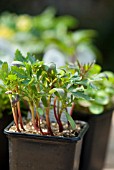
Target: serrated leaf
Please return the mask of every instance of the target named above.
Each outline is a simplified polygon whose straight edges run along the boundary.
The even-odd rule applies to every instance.
[[[70,115],[66,112],[65,111],[67,119],[69,122],[73,130],[77,129],[76,128],[76,123],[75,122]]]
[[[27,76],[25,71],[22,69],[15,66],[12,66],[11,69],[13,73],[17,75],[17,77],[22,78],[27,78],[29,76]]]
[[[89,108],[90,112],[94,114],[100,114],[104,111],[104,107],[101,105],[95,104],[91,104],[91,106]]]
[[[15,53],[15,57],[14,60],[24,62],[26,61],[25,57],[23,57],[22,53],[17,49]]]

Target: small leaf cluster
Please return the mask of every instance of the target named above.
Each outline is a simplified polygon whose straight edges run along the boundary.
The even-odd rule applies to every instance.
[[[94,100],[88,101],[82,100],[78,100],[77,104],[76,109],[81,111],[82,113],[85,109],[85,111],[94,114],[100,114],[104,112],[105,110],[109,110],[109,109],[113,108],[114,100],[114,73],[110,71],[101,71],[101,66],[95,64],[91,70],[90,69],[90,74],[93,75],[94,73],[98,74],[97,77],[97,80],[94,85],[90,83],[90,86],[86,89],[86,93],[91,97],[95,99]],[[94,74],[93,80],[95,80],[96,78],[96,76]],[[102,79],[102,81],[98,81],[101,79]],[[94,86],[95,84],[95,88]],[[92,89],[91,87],[92,85]]]

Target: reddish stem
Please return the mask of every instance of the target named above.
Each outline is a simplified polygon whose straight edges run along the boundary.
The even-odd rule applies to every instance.
[[[71,108],[70,111],[70,116],[72,117],[73,112],[75,107],[75,103],[73,103]]]
[[[47,132],[43,132],[40,125],[40,118],[37,112],[36,115],[36,119],[34,127],[35,129],[36,130],[42,134],[43,135],[49,135],[51,133]]]
[[[19,117],[20,125],[23,130],[25,130],[23,124],[21,113],[20,106],[20,102],[17,102],[17,112]]]
[[[18,123],[18,116],[17,115],[15,106],[12,106],[12,111],[15,124],[18,132],[20,132],[19,126]]]
[[[62,132],[63,130],[63,126],[59,115],[58,120],[59,128],[59,132]]]
[[[43,132],[40,125],[40,118],[37,112],[36,114],[36,126],[37,126],[39,130],[42,135],[48,135],[48,133]]]
[[[40,130],[35,121],[36,120],[32,120],[33,126],[35,130],[39,132]]]
[[[49,117],[49,107],[47,107],[46,110],[46,121],[48,129],[48,133],[52,136],[54,136],[53,131],[52,133],[51,125]]]
[[[39,119],[38,120],[38,115],[36,113],[36,120],[35,121],[36,127],[39,127],[38,123]]]
[[[56,110],[56,106],[57,96],[54,100],[54,114],[57,122],[59,126],[59,132],[62,132],[63,131],[63,127],[60,117],[60,115],[57,115]]]

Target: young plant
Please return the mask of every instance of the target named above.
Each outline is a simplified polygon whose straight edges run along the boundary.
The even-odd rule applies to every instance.
[[[76,109],[78,111],[85,112],[93,114],[100,114],[104,112],[102,111],[108,110],[112,108],[113,108],[114,100],[114,73],[110,71],[101,71],[101,67],[99,65],[95,64],[91,70],[89,72],[90,75],[94,75],[92,74],[96,73],[100,75],[105,75],[104,79],[102,76],[102,81],[96,81],[95,84],[95,88],[93,85],[93,88],[89,87],[86,89],[86,93],[91,97],[95,99],[91,101],[86,101],[83,99],[81,99],[77,100]],[[95,76],[92,78],[94,79],[97,77]]]
[[[61,114],[65,113],[67,119],[72,128],[72,129],[76,129],[76,125],[71,116],[74,106],[74,103],[80,98],[87,100],[91,100],[93,99],[84,93],[88,86],[94,87],[93,82],[102,77],[103,76],[96,75],[96,79],[88,75],[89,70],[92,68],[93,64],[83,65],[83,66],[78,62],[73,65],[67,65],[61,68],[57,69],[54,63],[47,64],[42,61],[38,61],[32,56],[28,53],[26,57],[23,57],[21,53],[17,50],[15,54],[15,60],[9,68],[6,62],[3,63],[0,72],[0,76],[3,82],[3,86],[6,90],[6,94],[8,94],[10,101],[15,124],[18,131],[24,130],[24,127],[21,114],[20,104],[20,100],[24,100],[28,102],[34,128],[38,131],[43,135],[54,135],[51,127],[50,114],[50,110],[54,109],[53,110],[54,115],[57,123],[59,127],[59,132],[63,132],[63,127],[61,119]],[[44,132],[40,125],[41,123],[42,115],[44,115],[46,122],[47,128],[47,132]],[[72,107],[69,115],[67,108]],[[19,125],[20,122],[20,127]]]

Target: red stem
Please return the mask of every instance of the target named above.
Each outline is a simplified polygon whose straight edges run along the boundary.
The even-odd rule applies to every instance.
[[[49,117],[49,107],[47,107],[46,110],[46,121],[48,129],[48,133],[52,136],[54,136],[53,131],[52,133],[51,125]]]
[[[75,103],[73,103],[70,111],[70,116],[72,117],[73,112],[75,107]]]
[[[23,130],[25,130],[23,124],[21,113],[20,106],[20,102],[17,102],[17,112],[19,117],[20,125]]]
[[[32,120],[33,126],[35,130],[39,132],[40,130],[38,126],[38,125],[35,120]]]
[[[12,111],[15,124],[18,132],[20,132],[19,126],[18,123],[18,116],[17,115],[15,106],[12,106]]]
[[[39,130],[42,135],[48,135],[48,133],[43,132],[40,125],[40,119],[38,113],[36,113],[36,126],[37,126]]]
[[[59,132],[62,132],[63,131],[63,127],[60,117],[60,115],[57,115],[56,110],[56,106],[57,96],[54,100],[54,114],[57,122],[59,126]]]

